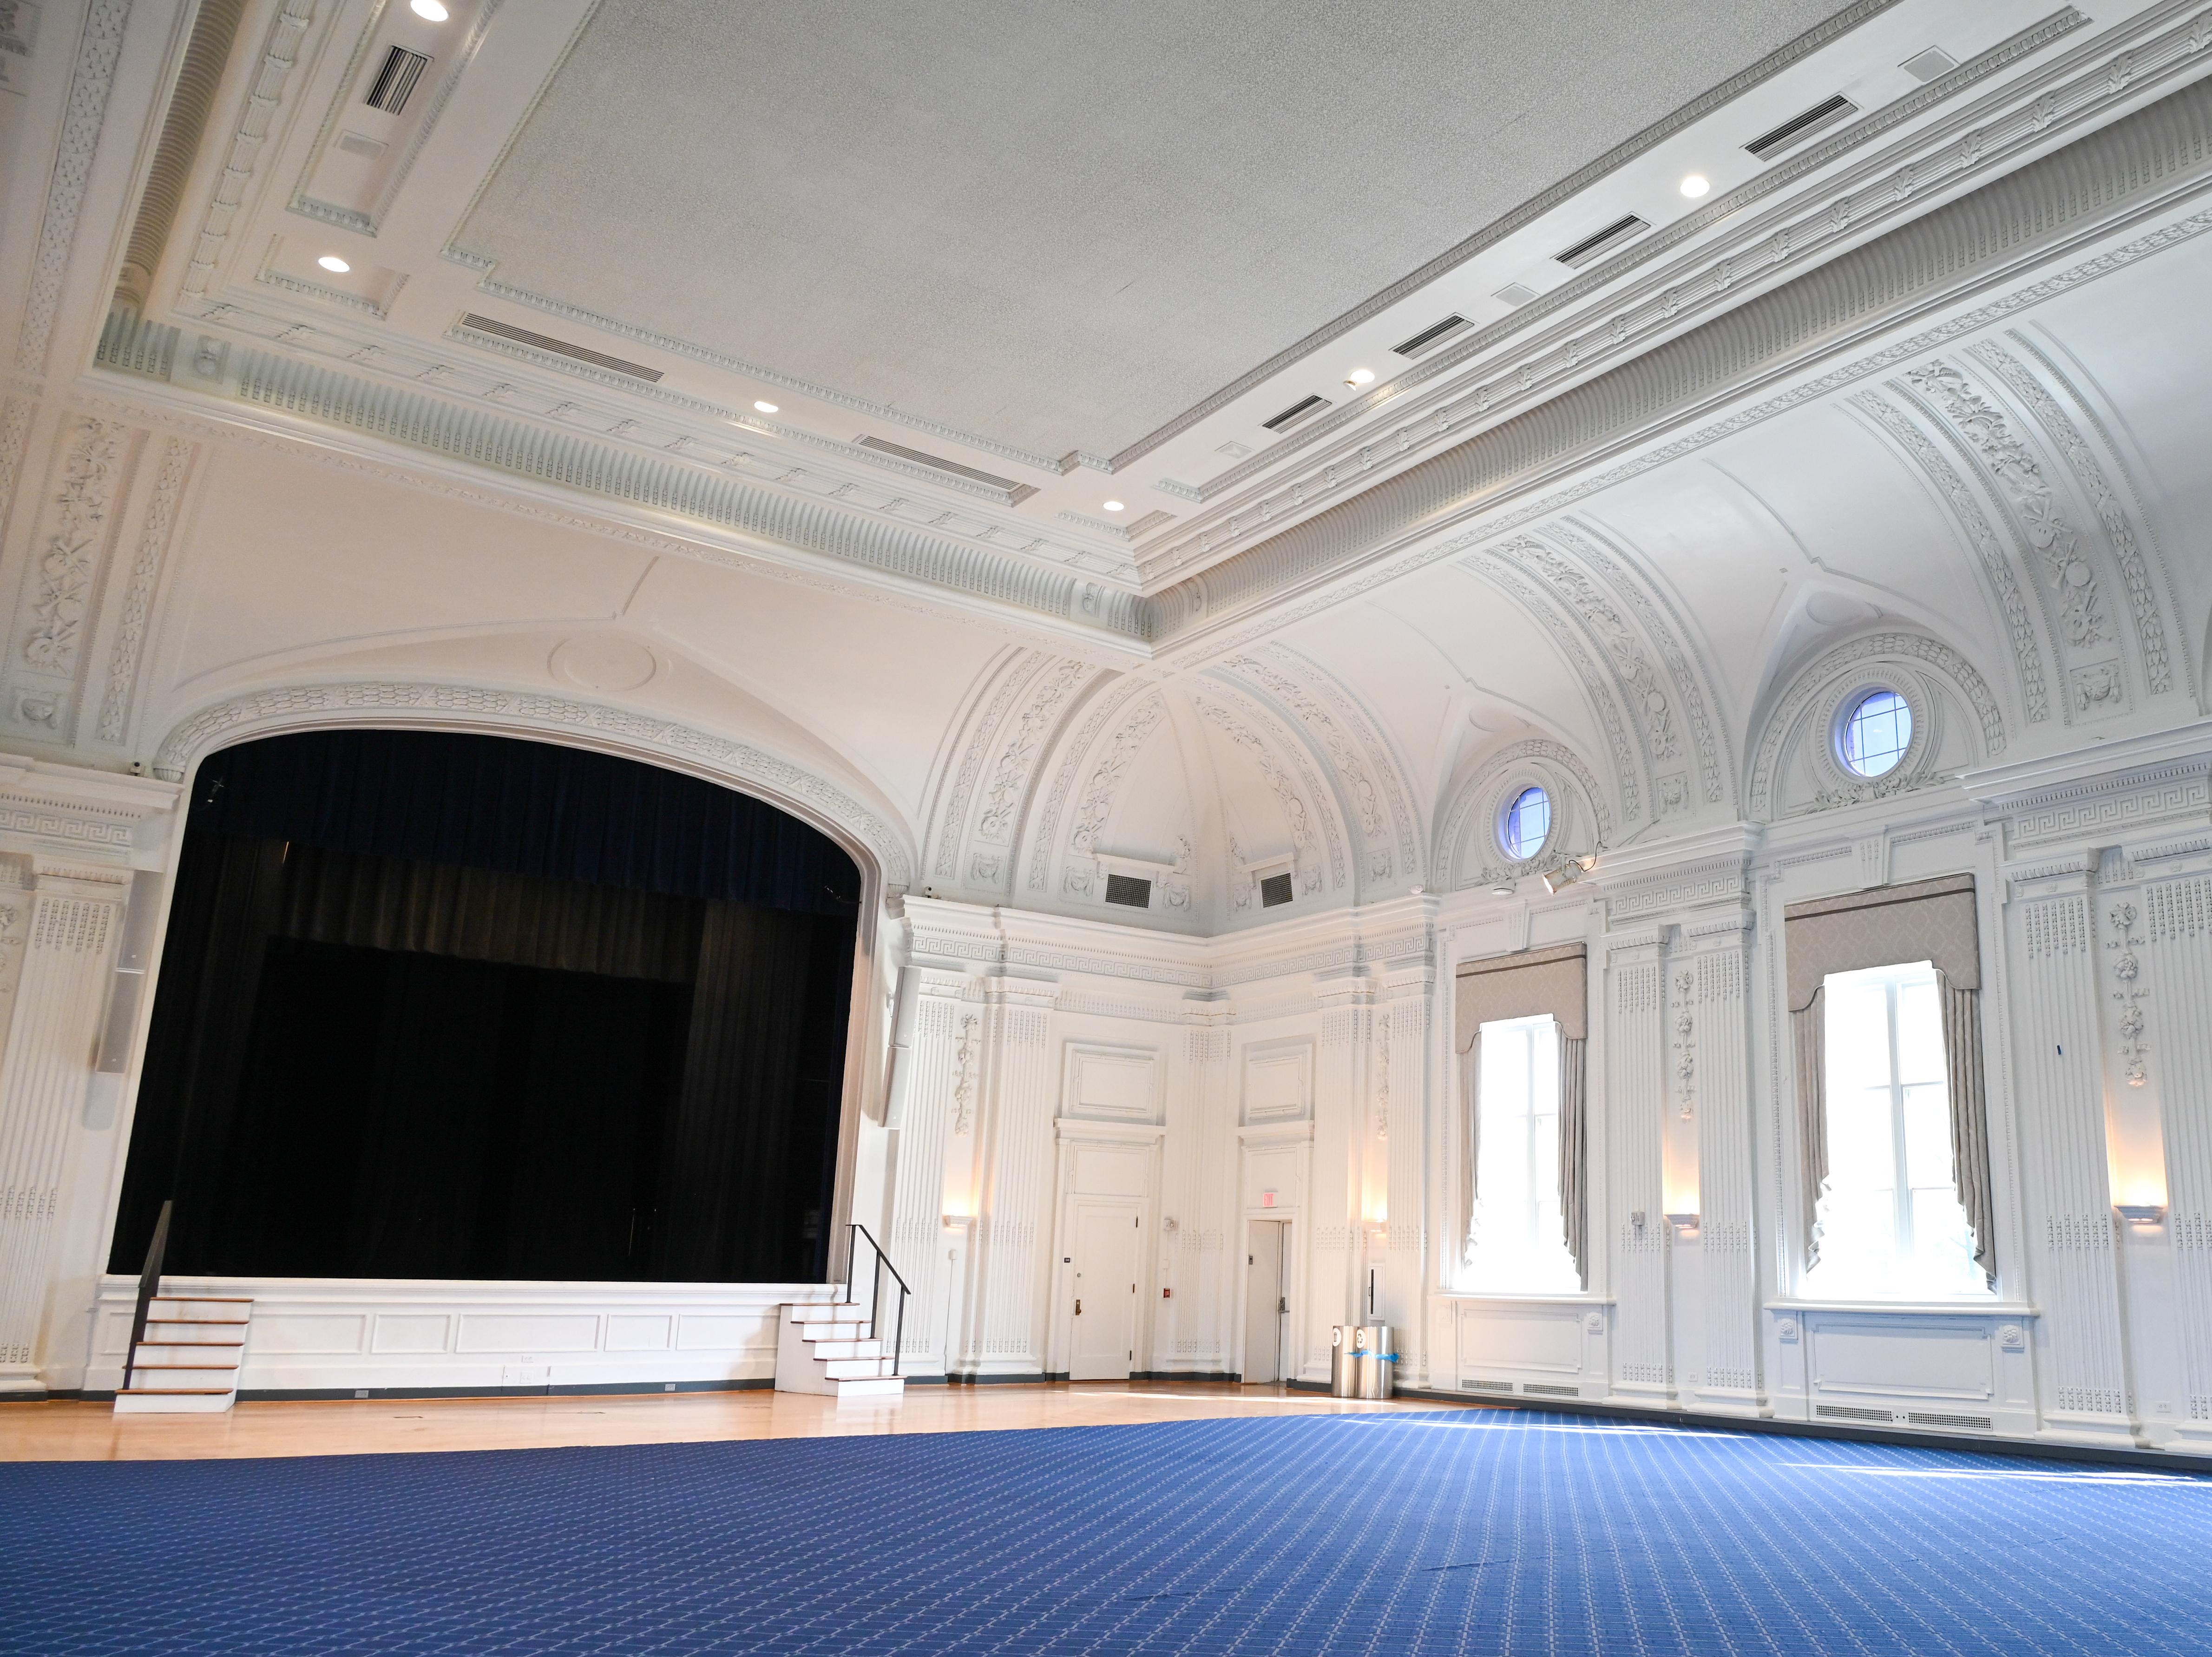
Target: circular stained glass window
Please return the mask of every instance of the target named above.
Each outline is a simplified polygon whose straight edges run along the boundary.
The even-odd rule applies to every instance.
[[[1884,689],[1868,692],[1854,704],[1845,720],[1841,734],[1841,757],[1847,768],[1859,776],[1875,778],[1893,770],[1905,756],[1912,738],[1912,717],[1909,704],[1897,692]]]
[[[1501,825],[1501,843],[1508,856],[1517,861],[1534,857],[1547,842],[1551,825],[1551,804],[1546,789],[1533,785],[1519,792],[1507,808]]]

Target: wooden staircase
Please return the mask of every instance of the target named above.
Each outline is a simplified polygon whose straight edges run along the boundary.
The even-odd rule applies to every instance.
[[[155,1295],[148,1299],[143,1336],[134,1343],[122,1389],[115,1395],[114,1413],[221,1412],[234,1404],[252,1302],[246,1298]]]

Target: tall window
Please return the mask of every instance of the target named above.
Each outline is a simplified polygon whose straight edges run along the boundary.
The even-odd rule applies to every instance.
[[[1559,1167],[1560,1027],[1549,1014],[1486,1023],[1480,1026],[1478,1173],[1468,1288],[1505,1293],[1578,1293],[1582,1283],[1565,1241],[1561,1215]]]
[[[1833,974],[1825,978],[1826,1106],[1829,1175],[1818,1205],[1819,1260],[1806,1280],[1810,1293],[1870,1298],[1919,1298],[1989,1293],[1984,1276],[1973,1260],[1973,1236],[1957,1195],[1938,978],[1929,961]]]

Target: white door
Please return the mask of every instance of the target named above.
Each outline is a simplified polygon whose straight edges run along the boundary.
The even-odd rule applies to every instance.
[[[1243,1379],[1246,1383],[1271,1383],[1281,1380],[1282,1337],[1287,1307],[1285,1222],[1255,1221],[1248,1222],[1248,1280],[1246,1288],[1247,1320]]]
[[[1073,1262],[1074,1273],[1071,1380],[1126,1379],[1133,1368],[1141,1215],[1127,1206],[1078,1204],[1074,1216]]]

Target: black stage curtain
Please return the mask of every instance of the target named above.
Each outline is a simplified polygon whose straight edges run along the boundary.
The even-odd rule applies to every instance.
[[[831,842],[755,801],[642,765],[532,744],[439,734],[341,732],[273,739],[217,755],[195,789],[161,973],[110,1269],[136,1271],[163,1197],[176,1198],[167,1269],[179,1273],[655,1281],[820,1280],[825,1268],[854,944],[857,870]],[[366,828],[343,808],[374,797],[363,781],[405,781],[405,809],[381,808]],[[496,866],[424,853],[467,856],[506,848]],[[641,843],[665,829],[675,850]]]

